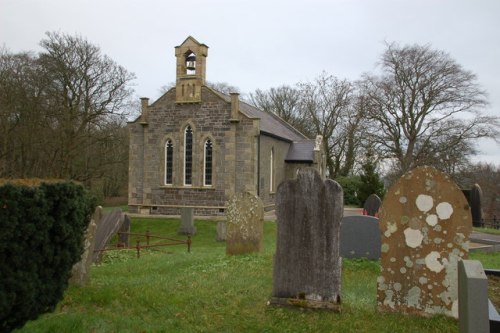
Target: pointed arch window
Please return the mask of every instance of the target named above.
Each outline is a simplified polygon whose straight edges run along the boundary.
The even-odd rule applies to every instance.
[[[184,140],[185,144],[184,159],[184,185],[192,185],[192,178],[193,156],[193,131],[191,126],[187,126],[185,130]]]
[[[172,185],[173,183],[173,144],[171,140],[167,140],[166,144],[165,145],[165,181],[164,179],[165,185]]]
[[[205,142],[204,149],[204,185],[206,186],[210,186],[212,185],[213,173],[213,145],[211,140],[207,139]]]

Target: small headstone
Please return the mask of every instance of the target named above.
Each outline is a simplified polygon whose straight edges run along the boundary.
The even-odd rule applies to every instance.
[[[197,230],[194,224],[193,212],[193,208],[181,208],[181,224],[177,232],[180,235],[192,235],[196,234],[196,230]]]
[[[380,260],[380,250],[381,244],[379,226],[379,220],[371,216],[354,215],[356,216],[347,216],[343,217],[342,222],[340,238],[340,253],[341,257],[350,259],[357,258],[364,258],[376,260]]]
[[[226,245],[226,253],[232,255],[256,252],[260,252],[262,244],[263,230],[263,219],[264,213],[262,201],[257,197],[247,192],[233,194],[229,199],[227,203]]]
[[[375,194],[371,194],[366,200],[363,207],[363,215],[378,217],[378,214],[380,207],[382,203],[381,199]]]
[[[482,192],[481,188],[478,184],[474,184],[470,192],[470,204],[472,219],[473,226],[477,227],[481,227],[482,225],[483,218],[482,205]]]
[[[316,169],[306,168],[299,171],[296,179],[286,181],[280,184],[277,190],[276,197],[277,232],[277,248],[274,262],[273,285],[271,304],[328,309],[336,311],[340,311],[341,291],[341,259],[339,255],[340,232],[343,209],[343,191],[340,185],[334,181],[329,179],[323,181]]]
[[[129,247],[129,235],[131,226],[131,222],[130,217],[126,214],[124,214],[123,224],[119,230],[119,234],[120,244],[121,244],[125,247]]]
[[[378,309],[384,311],[409,313],[421,315],[443,314],[458,317],[458,291],[457,262],[468,257],[469,237],[471,229],[471,217],[469,207],[461,190],[444,174],[431,167],[419,167],[403,175],[387,192],[380,211],[381,253],[381,275],[378,279]]]
[[[93,256],[93,262],[98,261],[102,254],[102,251],[111,238],[116,234],[121,227],[123,223],[124,219],[121,209],[117,209],[107,214],[102,214],[101,220],[97,223],[97,227],[95,237],[95,246]]]
[[[482,265],[480,261],[474,260],[463,260],[458,262],[459,305],[459,333],[490,333],[490,328],[488,306],[488,280]]]
[[[218,221],[217,223],[216,230],[217,232],[216,241],[221,242],[226,241],[226,232],[227,234],[226,227],[226,223],[223,221]]]
[[[102,214],[102,207],[98,206],[95,211],[90,221],[85,234],[84,243],[84,251],[79,262],[75,264],[72,268],[72,275],[69,282],[79,285],[85,285],[89,281],[90,277],[90,269],[92,262],[93,254],[95,246],[95,237],[97,226],[97,222],[101,218]]]

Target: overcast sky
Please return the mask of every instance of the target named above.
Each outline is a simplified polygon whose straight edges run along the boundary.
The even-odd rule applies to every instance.
[[[226,82],[239,88],[244,93],[313,79],[324,70],[340,78],[356,80],[365,72],[375,72],[378,59],[385,48],[384,41],[405,44],[430,44],[433,48],[445,51],[466,69],[477,74],[479,82],[489,95],[490,105],[486,111],[490,114],[500,116],[500,0],[227,0],[188,0],[184,1],[150,0],[0,0],[0,43],[12,52],[40,50],[39,43],[46,31],[56,31],[83,36],[93,43],[100,46],[103,52],[137,76],[135,90],[138,97],[159,98],[159,87],[175,81],[175,64],[174,47],[180,44],[190,35],[209,46],[207,65],[207,80],[214,82]],[[481,154],[478,159],[500,165],[500,145],[492,141],[480,143]]]

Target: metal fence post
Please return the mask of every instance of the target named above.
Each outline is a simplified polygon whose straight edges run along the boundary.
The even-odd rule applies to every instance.
[[[140,258],[140,242],[141,241],[137,240],[137,246],[136,244],[137,254],[137,258]]]

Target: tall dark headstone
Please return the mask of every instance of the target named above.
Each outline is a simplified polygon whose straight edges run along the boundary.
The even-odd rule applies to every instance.
[[[472,219],[473,226],[477,227],[481,227],[482,225],[483,218],[482,207],[482,192],[481,188],[478,184],[474,184],[470,192],[470,204]]]
[[[119,230],[119,235],[120,243],[125,247],[129,247],[129,236],[131,225],[131,221],[130,217],[126,214],[124,214],[123,224]]]
[[[375,194],[371,194],[366,200],[363,207],[363,215],[378,217],[378,214],[380,207],[382,203],[381,199]]]
[[[306,168],[298,172],[297,179],[285,181],[279,185],[276,196],[277,234],[277,248],[274,262],[273,285],[271,304],[330,309],[336,311],[340,310],[341,286],[341,259],[339,255],[340,231],[343,209],[343,191],[340,185],[332,180],[323,181],[316,169]]]
[[[357,258],[364,258],[376,260],[380,259],[380,252],[381,244],[379,228],[379,221],[377,218],[370,216],[355,215],[343,217],[342,222],[340,241],[340,253],[341,257],[350,259]]]
[[[432,167],[419,167],[406,173],[390,187],[386,194],[380,211],[381,255],[381,274],[378,278],[378,307],[380,311],[399,312],[428,316],[435,314],[443,314],[458,318],[458,285],[457,264],[460,260],[467,259],[469,247],[469,236],[471,229],[471,217],[469,207],[463,194],[456,184],[446,175]]]

